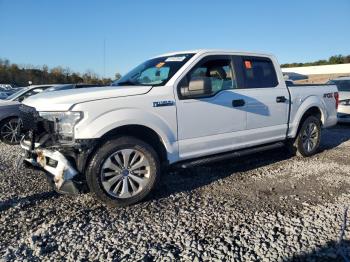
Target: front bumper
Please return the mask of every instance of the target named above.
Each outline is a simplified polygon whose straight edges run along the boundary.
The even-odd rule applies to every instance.
[[[76,194],[81,192],[83,188],[83,183],[76,178],[80,174],[73,166],[65,156],[57,150],[42,149],[38,143],[35,143],[34,148],[30,141],[21,140],[20,146],[24,149],[24,153],[22,157],[24,162],[31,164],[31,165],[44,171],[48,176],[51,180],[56,190],[61,193],[65,193]]]

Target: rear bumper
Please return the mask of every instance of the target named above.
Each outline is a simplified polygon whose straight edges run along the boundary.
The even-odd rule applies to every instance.
[[[33,150],[31,150],[32,147],[29,141],[22,140],[20,144],[24,150],[23,161],[30,164],[36,168],[43,170],[48,176],[57,191],[61,193],[65,193],[76,194],[81,192],[83,186],[82,183],[75,179],[79,173],[73,166],[69,161],[63,154],[56,150],[40,149],[37,144],[36,144]]]

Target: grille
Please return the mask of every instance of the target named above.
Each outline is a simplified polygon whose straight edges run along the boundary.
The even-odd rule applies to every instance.
[[[20,113],[19,114],[20,118],[22,121],[22,127],[23,131],[27,131],[31,130],[36,131],[37,129],[37,124],[39,117],[39,115],[35,108],[27,106],[22,104],[19,109]]]

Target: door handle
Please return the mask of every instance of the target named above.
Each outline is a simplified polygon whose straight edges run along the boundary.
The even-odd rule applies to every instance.
[[[239,100],[233,100],[232,102],[232,106],[235,107],[241,107],[245,105],[245,100],[241,99],[237,99]]]
[[[284,96],[280,96],[276,97],[276,102],[279,103],[283,103],[287,101],[287,98]]]

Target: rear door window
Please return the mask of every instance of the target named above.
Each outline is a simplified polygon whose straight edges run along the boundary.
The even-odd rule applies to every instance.
[[[274,66],[272,62],[269,58],[253,57],[249,57],[245,56],[247,57],[242,57],[241,61],[242,77],[242,88],[263,88],[276,87],[278,84],[277,75]]]

